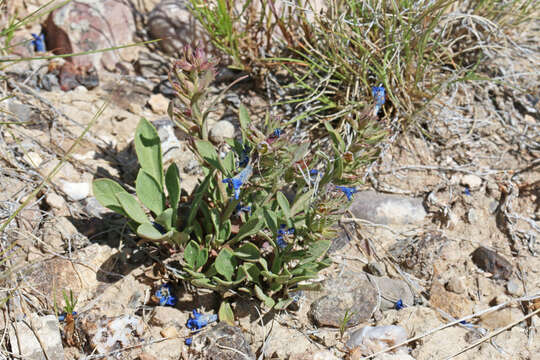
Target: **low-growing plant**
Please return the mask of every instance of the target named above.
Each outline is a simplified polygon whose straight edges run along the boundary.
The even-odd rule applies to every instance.
[[[135,184],[138,199],[112,180],[102,179],[94,181],[94,195],[106,207],[129,218],[129,224],[140,237],[154,241],[165,241],[184,248],[182,266],[175,274],[196,286],[217,291],[224,295],[244,293],[258,298],[271,308],[282,309],[292,302],[291,293],[303,289],[316,289],[319,285],[312,281],[322,269],[330,265],[327,253],[335,232],[332,228],[342,209],[357,191],[348,185],[355,180],[355,162],[346,155],[350,147],[329,124],[326,135],[334,152],[324,152],[313,143],[298,140],[293,131],[281,128],[278,122],[267,117],[258,127],[243,105],[239,110],[240,136],[215,145],[208,139],[208,117],[217,99],[209,99],[208,87],[215,77],[214,65],[200,49],[193,51],[188,48],[184,59],[175,63],[170,74],[170,80],[178,96],[181,107],[169,107],[170,116],[189,138],[188,145],[203,166],[204,178],[189,197],[188,203],[180,206],[180,179],[175,164],[163,173],[159,138],[154,126],[142,118],[135,134],[135,147],[141,168]],[[219,313],[230,321],[230,306],[224,303]]]

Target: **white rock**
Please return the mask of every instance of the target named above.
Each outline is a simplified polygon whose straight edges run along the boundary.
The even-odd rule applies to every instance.
[[[149,105],[153,112],[154,112],[158,114],[166,114],[169,105],[169,101],[166,97],[161,94],[152,94],[148,102]]]
[[[477,189],[481,186],[482,182],[481,178],[475,175],[471,174],[466,174],[468,175],[463,176],[461,180],[461,185],[466,186],[470,189],[472,190]]]
[[[49,315],[40,317],[36,314],[30,314],[29,318],[25,322],[20,321],[9,327],[9,333],[11,345],[11,351],[22,358],[30,360],[40,360],[45,358],[43,351],[45,351],[49,359],[64,359],[64,354],[58,321],[55,315]],[[44,345],[45,349],[42,349],[40,342]],[[31,329],[28,324],[32,327]]]
[[[60,181],[61,185],[60,186],[61,190],[73,201],[79,201],[84,199],[90,195],[91,188],[89,183],[85,182],[76,182]]]
[[[407,331],[401,326],[390,325],[388,326],[378,326],[374,327],[368,326],[362,328],[352,333],[346,344],[348,348],[353,349],[357,352],[360,352],[364,355],[369,355],[393,346],[406,340],[407,338]]]
[[[32,151],[27,153],[23,156],[24,161],[29,165],[33,167],[39,167],[40,165],[43,161],[41,157],[38,153]]]
[[[214,124],[211,129],[209,134],[211,140],[217,143],[222,142],[226,138],[233,138],[235,133],[235,129],[233,124],[226,120],[221,120]]]

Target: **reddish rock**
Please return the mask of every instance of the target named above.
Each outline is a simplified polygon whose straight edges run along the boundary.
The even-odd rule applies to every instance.
[[[471,253],[473,262],[481,269],[492,274],[495,279],[503,279],[507,280],[511,277],[513,272],[513,268],[510,262],[496,252],[480,245],[472,254]]]
[[[133,35],[135,31],[135,26],[131,11],[128,6],[119,1],[113,0],[99,0],[93,1],[82,0],[70,2],[66,5],[52,12],[47,19],[44,26],[46,34],[47,48],[57,54],[67,54],[109,48],[115,46],[124,45],[133,43]],[[75,66],[90,69],[92,66],[99,70],[103,68],[113,71],[124,56],[132,52],[129,48],[124,49],[68,58]]]

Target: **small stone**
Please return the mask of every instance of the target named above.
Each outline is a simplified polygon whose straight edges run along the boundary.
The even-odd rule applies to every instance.
[[[170,325],[176,325],[177,327],[181,327],[185,325],[189,317],[186,313],[179,310],[173,307],[165,306],[156,306],[152,317],[150,321],[152,325],[163,327]]]
[[[482,183],[482,179],[479,177],[475,175],[471,174],[467,174],[462,177],[461,181],[461,185],[465,186],[472,190],[476,190],[480,187]]]
[[[447,282],[446,287],[446,289],[457,294],[461,294],[465,293],[466,289],[463,279],[459,277],[453,277]]]
[[[537,122],[534,117],[528,114],[525,114],[523,118],[524,122],[528,123],[528,125],[532,126],[536,126]]]
[[[515,322],[524,316],[520,309],[507,307],[481,316],[479,322],[481,326],[492,330],[500,328]]]
[[[375,276],[381,277],[385,275],[386,273],[384,264],[377,262],[370,262],[366,267],[367,272]]]
[[[130,103],[128,106],[127,110],[134,114],[139,115],[141,115],[143,111],[143,109],[141,105],[137,103]]]
[[[54,315],[40,316],[36,314],[30,314],[29,318],[25,321],[18,321],[8,328],[11,345],[11,351],[18,357],[30,360],[40,360],[46,357],[49,359],[64,359],[64,354],[58,319]]]
[[[41,157],[38,153],[31,151],[23,155],[23,159],[26,163],[32,167],[39,167],[43,160],[42,159]]]
[[[45,202],[52,208],[57,209],[61,209],[65,208],[66,204],[66,202],[63,197],[53,192],[51,192],[46,195]]]
[[[338,360],[338,359],[331,351],[325,350],[318,350],[320,351],[312,352],[307,352],[299,354],[294,354],[289,357],[289,360]]]
[[[178,332],[176,328],[177,327],[171,326],[160,331],[161,336],[165,337],[166,338],[174,338],[178,336]]]
[[[381,299],[380,306],[381,310],[387,310],[394,309],[397,301],[401,300],[404,306],[414,306],[414,295],[406,282],[399,279],[393,279],[385,277],[371,277],[370,279],[376,283],[381,295]]]
[[[508,296],[503,294],[499,294],[489,303],[491,304],[498,305],[503,304],[509,301],[510,300]]]
[[[507,292],[509,295],[516,296],[521,296],[523,293],[521,284],[520,284],[516,281],[512,279],[513,280],[509,280],[506,285]]]
[[[477,222],[478,220],[478,215],[475,209],[469,209],[467,213],[467,219],[470,224],[473,224]]]
[[[472,259],[475,264],[481,269],[492,274],[495,279],[501,278],[507,280],[512,276],[513,270],[512,265],[503,257],[494,251],[482,246],[475,250],[472,254]]]
[[[209,134],[210,138],[213,142],[218,143],[223,142],[225,138],[234,138],[235,129],[233,124],[226,120],[222,120],[215,123],[212,127]]]
[[[234,360],[256,360],[252,352],[249,343],[245,338],[240,328],[223,323],[219,323],[209,331],[193,339],[193,349],[201,349],[200,358],[211,360],[219,360],[223,359]]]
[[[90,343],[93,349],[99,354],[107,354],[119,348],[127,348],[140,343],[144,328],[144,322],[138,317],[129,315],[125,315],[111,318],[93,319],[92,313],[88,317],[82,320],[82,329],[90,339]]]
[[[61,185],[60,184],[60,189],[68,196],[70,200],[75,201],[79,201],[84,199],[90,195],[90,184],[86,182],[76,182],[60,181]]]
[[[158,358],[152,355],[145,352],[143,352],[138,356],[138,360],[158,360]]]
[[[431,285],[429,302],[434,308],[438,308],[456,318],[459,318],[470,314],[472,310],[473,304],[466,296],[447,291],[439,281],[435,280]]]
[[[329,326],[339,328],[342,324],[346,313],[350,316],[347,326],[355,326],[361,322],[369,319],[377,306],[378,295],[377,291],[364,274],[360,274],[349,272],[344,274],[339,278],[335,278],[325,281],[324,290],[327,294],[314,301],[311,306],[309,315],[318,326]]]
[[[488,205],[488,209],[491,215],[496,213],[499,206],[499,202],[495,200],[491,200]]]
[[[352,213],[357,217],[374,223],[387,225],[392,224],[396,225],[415,224],[421,223],[427,215],[422,203],[422,199],[405,197],[397,195],[383,194],[372,191],[362,191],[353,195],[353,199],[349,208]]]
[[[161,94],[153,94],[148,101],[148,103],[153,112],[157,114],[166,114],[169,105],[169,101],[166,97]]]

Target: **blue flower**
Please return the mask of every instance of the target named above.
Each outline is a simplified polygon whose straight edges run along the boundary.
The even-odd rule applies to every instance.
[[[192,344],[192,340],[194,340],[190,337],[185,339],[185,344],[189,346]]]
[[[310,169],[310,175],[313,176],[317,176],[319,173],[320,172],[316,169],[312,169],[311,171]]]
[[[223,183],[227,183],[228,185],[234,189],[234,196],[236,200],[238,200],[241,186],[251,177],[252,173],[252,166],[248,165],[236,176],[232,178],[227,178],[222,180]]]
[[[198,313],[196,309],[192,311],[192,317],[188,320],[186,325],[191,331],[195,331],[199,330],[210,323],[217,321],[218,318],[217,315],[207,315],[199,313]]]
[[[249,162],[249,154],[251,150],[252,149],[248,146],[250,145],[245,145],[240,156],[240,160],[238,162],[238,166],[241,167],[247,166]]]
[[[469,188],[467,186],[464,191],[464,194],[468,196],[471,196],[471,193]]]
[[[468,325],[468,322],[465,320],[463,320],[459,322],[460,324],[464,325]]]
[[[372,94],[375,100],[375,109],[377,113],[384,104],[386,99],[386,92],[384,87],[382,86],[373,86],[372,89]]]
[[[36,52],[45,52],[46,50],[44,35],[42,32],[40,35],[38,35],[33,33],[31,34],[34,40],[32,40],[32,44],[35,48]]]
[[[162,306],[168,305],[171,306],[175,306],[177,302],[177,298],[173,295],[172,294],[172,290],[170,284],[164,284],[156,291],[155,295],[156,297],[159,301],[159,305]]]
[[[285,231],[286,226],[287,225],[283,224],[280,227],[279,231],[278,229],[278,235],[276,239],[277,241],[277,245],[282,249],[286,247],[288,245],[287,244],[284,240],[284,235],[290,235],[294,234],[295,230],[294,228],[290,228],[286,230]]]
[[[395,303],[394,307],[396,310],[400,310],[404,308],[405,307],[402,300],[400,299]]]
[[[281,136],[283,132],[281,128],[276,128],[273,132],[271,136],[275,138],[279,138]]]
[[[352,195],[358,191],[356,188],[352,187],[340,186],[336,186],[337,189],[342,191],[347,197],[347,199],[350,201],[352,199]]]
[[[236,206],[235,211],[238,215],[241,212],[246,212],[250,214],[251,214],[251,206],[242,206],[240,203]]]

